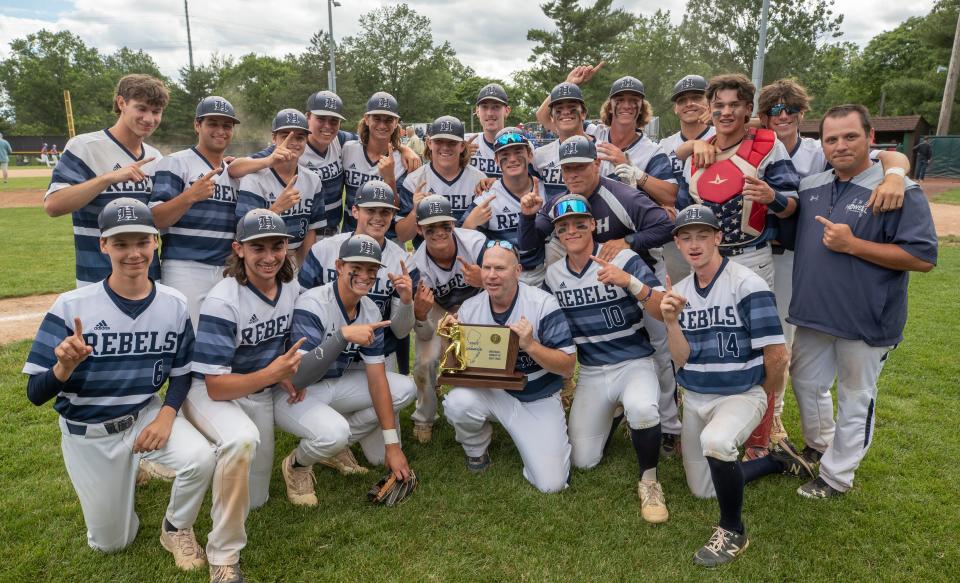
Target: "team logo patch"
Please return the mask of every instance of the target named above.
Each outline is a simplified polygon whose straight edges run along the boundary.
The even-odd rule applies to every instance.
[[[370,256],[374,256],[375,252],[373,244],[369,241],[362,240],[359,241],[360,245],[359,251],[361,255]]]
[[[138,217],[137,217],[133,206],[121,206],[117,208],[117,221],[120,222],[136,221]]]
[[[275,227],[273,217],[269,215],[262,215],[258,217],[258,230],[273,230]]]

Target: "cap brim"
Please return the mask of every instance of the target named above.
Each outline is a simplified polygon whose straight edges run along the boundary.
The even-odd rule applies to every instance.
[[[369,263],[376,264],[382,267],[385,267],[385,264],[381,262],[366,256],[349,256],[347,257],[338,258],[342,261],[346,263]]]
[[[463,136],[459,136],[452,134],[438,134],[434,135],[430,135],[430,139],[444,139],[452,141],[462,142],[466,140]]]
[[[322,116],[335,117],[345,121],[347,119],[342,115],[334,111],[322,110],[310,110],[310,113],[316,116]]]
[[[238,241],[242,243],[260,239],[269,238],[293,238],[293,236],[289,234],[283,233],[256,233],[244,238]]]
[[[455,218],[451,216],[439,215],[431,216],[417,221],[417,224],[423,226],[443,222],[456,222]]]
[[[365,112],[365,115],[386,115],[394,117],[399,119],[400,115],[395,112],[387,110],[373,110]]]
[[[146,225],[119,225],[101,232],[100,238],[108,238],[116,235],[128,233],[141,233],[146,234],[159,235],[159,231],[154,227]]]
[[[556,104],[567,101],[572,101],[580,103],[585,105],[585,101],[583,98],[569,97],[563,97],[555,100],[551,100],[550,107]]]
[[[676,234],[679,231],[688,227],[695,226],[705,226],[717,231],[721,230],[717,226],[711,223],[704,221],[691,221],[685,223],[681,225],[675,225],[671,232],[672,235]]]
[[[565,158],[560,160],[560,165],[575,163],[589,163],[594,162],[597,158],[579,157],[571,157]]]
[[[645,93],[634,89],[623,89],[613,93],[609,94],[608,98],[611,98],[617,95],[624,93],[632,93],[641,97],[645,97]]]
[[[370,201],[372,202],[365,202],[354,205],[360,208],[389,208],[399,212],[399,207],[389,203],[379,202]]]
[[[299,126],[282,126],[271,131],[274,133],[282,131],[287,130],[301,131],[306,134],[310,134],[311,133],[309,129],[303,128]]]
[[[196,119],[200,119],[208,117],[221,117],[232,120],[236,124],[242,123],[237,117],[228,115],[221,113],[207,113],[199,115]]]
[[[506,105],[510,105],[507,101],[498,97],[492,96],[486,96],[476,102],[477,107],[485,101],[492,101]]]
[[[592,218],[594,216],[590,213],[570,212],[571,213],[566,213],[558,217],[552,218],[550,222],[555,223],[560,220],[572,217],[588,217]]]
[[[700,94],[705,95],[706,91],[705,89],[701,90],[702,89],[686,89],[671,95],[671,101],[674,102],[681,96],[688,93],[696,93]]]

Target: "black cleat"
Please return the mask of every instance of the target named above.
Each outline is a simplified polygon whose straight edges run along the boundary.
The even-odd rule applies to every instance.
[[[772,446],[769,454],[770,458],[778,463],[782,466],[784,474],[812,480],[816,477],[812,467],[808,461],[797,451],[795,447],[787,438],[782,438],[780,442]]]
[[[694,554],[694,564],[706,567],[716,567],[732,562],[748,547],[749,543],[746,533],[740,534],[717,526],[709,541]]]
[[[479,473],[485,471],[490,466],[491,462],[490,455],[485,451],[480,457],[474,457],[466,456],[466,465],[468,470],[475,473]]]
[[[804,497],[814,499],[822,499],[842,496],[844,492],[837,490],[825,482],[822,478],[818,477],[816,479],[806,483],[798,488],[797,493]]]
[[[823,453],[809,446],[805,446],[803,450],[802,455],[806,460],[812,466],[820,462],[823,455]]]
[[[669,458],[680,452],[680,436],[675,434],[667,433],[662,433],[661,456],[665,458]]]

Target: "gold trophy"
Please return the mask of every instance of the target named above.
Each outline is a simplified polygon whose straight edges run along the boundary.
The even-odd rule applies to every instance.
[[[515,370],[519,347],[519,338],[509,327],[488,325],[466,324],[444,319],[438,324],[437,333],[441,338],[443,348],[439,362],[439,371],[438,384],[476,388],[493,388],[509,390],[522,390],[526,382],[525,376]]]

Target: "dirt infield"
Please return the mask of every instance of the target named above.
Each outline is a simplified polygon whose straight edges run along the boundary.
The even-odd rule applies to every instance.
[[[57,298],[58,294],[48,294],[44,295],[4,299],[0,300],[0,344],[33,338],[45,313]]]
[[[0,209],[7,208],[40,207],[43,203],[43,198],[45,191],[37,190],[13,190],[15,191],[0,192]]]
[[[8,170],[10,178],[16,178],[20,177],[24,178],[33,177],[49,177],[52,173],[52,168],[47,169],[39,168],[23,168],[19,169],[15,168],[11,168]]]

